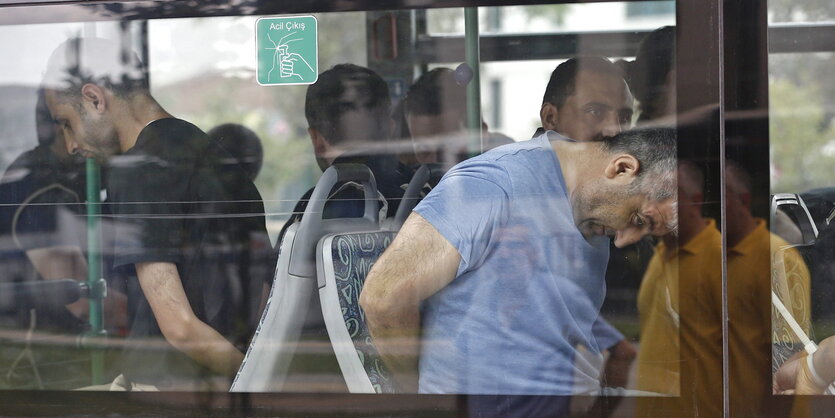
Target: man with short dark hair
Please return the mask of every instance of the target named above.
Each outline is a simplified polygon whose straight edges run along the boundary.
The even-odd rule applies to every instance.
[[[642,39],[634,61],[627,63],[628,69],[627,79],[631,89],[639,103],[640,109],[638,123],[656,121],[673,116],[676,112],[676,97],[675,44],[676,30],[674,26],[665,26],[655,30]]]
[[[468,158],[468,148],[473,134],[467,130],[467,98],[466,85],[459,84],[454,70],[440,67],[424,73],[409,87],[404,102],[405,119],[414,149],[416,159],[420,164],[435,163],[443,163],[451,166]],[[481,139],[482,152],[514,141],[503,135],[489,132],[487,124],[482,120],[481,127]]]
[[[386,200],[388,217],[394,216],[404,192],[402,185],[410,181],[411,170],[400,163],[390,146],[389,139],[393,122],[389,115],[391,102],[386,82],[370,69],[352,64],[339,64],[321,74],[316,82],[308,87],[305,104],[305,113],[308,123],[308,131],[318,165],[323,171],[333,164],[346,163],[365,164],[374,175],[378,190]],[[349,187],[341,189],[325,206],[323,217],[328,218],[361,217],[364,209],[364,196],[361,190]],[[312,188],[302,197],[293,210],[294,217],[286,223],[280,238],[294,219],[300,219],[312,192]]]
[[[675,229],[675,131],[668,129],[626,131],[608,141],[575,142],[547,133],[537,138],[497,148],[456,165],[415,209],[395,239],[369,272],[360,298],[376,347],[403,389],[430,393],[515,394],[571,394],[575,372],[583,373],[573,362],[578,344],[600,351],[591,333],[605,292],[604,275],[610,237],[617,246],[629,245],[647,234],[659,235]],[[420,342],[419,387],[413,381],[417,348]]]
[[[352,64],[339,64],[321,74],[316,82],[308,87],[305,102],[305,116],[309,125],[308,130],[318,162],[323,171],[338,157],[347,151],[370,145],[378,145],[388,139],[392,122],[389,118],[390,100],[387,84],[377,74],[367,68]]]
[[[109,165],[107,192],[116,220],[115,266],[131,277],[127,284],[131,326],[123,357],[123,374],[114,382],[113,389],[170,389],[174,390],[225,389],[230,380],[220,379],[220,386],[214,386],[214,376],[232,377],[237,371],[254,327],[248,321],[249,312],[257,306],[258,298],[248,292],[253,281],[260,288],[261,279],[249,277],[251,236],[266,234],[263,205],[257,189],[240,166],[230,168],[222,162],[231,157],[197,127],[168,113],[149,93],[146,68],[137,56],[117,42],[94,38],[74,38],[60,45],[50,57],[45,78],[47,104],[55,121],[61,126],[69,151]],[[176,350],[148,347],[150,340],[161,336]]]
[[[579,141],[598,140],[616,135],[630,126],[633,110],[633,99],[621,70],[604,57],[584,56],[570,59],[556,67],[552,73],[544,94],[540,114],[542,128],[535,136],[545,131],[552,130],[567,138]]]

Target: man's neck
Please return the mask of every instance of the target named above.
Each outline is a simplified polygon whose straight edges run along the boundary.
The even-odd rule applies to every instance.
[[[550,143],[552,148],[556,154],[569,196],[582,182],[597,176],[593,173],[600,173],[604,169],[600,166],[602,159],[598,158],[601,152],[600,147],[600,143],[594,142],[573,142],[558,140],[551,140]]]
[[[669,234],[665,235],[661,238],[667,249],[674,249],[685,245],[691,241],[709,225],[709,221],[704,218],[700,217],[690,222],[679,222],[679,231],[678,235]]]
[[[149,95],[139,93],[123,101],[120,110],[117,114],[116,128],[120,144],[121,151],[124,152],[130,149],[135,145],[139,135],[146,126],[155,120],[173,117],[166,111]]]
[[[751,216],[747,216],[733,221],[737,224],[732,228],[728,228],[728,233],[726,237],[727,241],[727,248],[733,248],[754,231],[757,227],[757,222],[755,218]]]

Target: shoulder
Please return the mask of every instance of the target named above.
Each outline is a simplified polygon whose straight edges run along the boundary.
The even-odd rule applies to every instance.
[[[722,244],[722,238],[721,233],[713,223],[707,227],[708,231],[708,238],[704,244],[704,248],[701,267],[706,271],[721,276],[721,270],[719,267],[725,254]]]
[[[801,264],[805,265],[803,257],[796,247],[787,248],[791,245],[780,236],[769,232],[770,240],[770,245],[772,260],[777,252],[783,250],[783,261],[787,263]]]
[[[109,162],[112,177],[118,178],[123,174],[137,170],[145,171],[152,167],[167,170],[174,169],[178,171],[187,170],[201,162],[205,162],[209,146],[208,136],[201,130],[188,122],[173,118],[166,118],[153,121],[144,127],[138,136],[134,146],[122,154],[112,157]]]
[[[0,180],[0,197],[2,201],[7,202],[18,203],[37,190],[53,184],[72,184],[72,177],[69,172],[63,173],[58,171],[54,159],[50,157],[50,153],[39,147],[21,154],[8,167]]]
[[[51,152],[43,146],[39,146],[23,153],[13,160],[6,170],[3,176],[4,182],[10,179],[18,179],[26,174],[31,174],[37,171],[41,172],[46,171],[52,171],[55,164]]]
[[[9,170],[17,168],[24,168],[29,167],[34,164],[39,162],[42,158],[42,153],[37,148],[27,151],[18,156],[9,166]]]
[[[541,167],[543,163],[548,162],[547,158],[554,158],[547,152],[551,152],[550,147],[544,148],[541,140],[527,140],[496,147],[482,154],[464,161],[451,169],[445,177],[462,176],[473,176],[502,185],[510,185],[512,179],[519,178],[519,171],[528,171]]]
[[[173,118],[163,118],[151,122],[143,128],[138,137],[135,146],[127,153],[144,153],[168,156],[177,150],[200,149],[207,147],[209,142],[207,134],[196,126],[184,120]],[[174,154],[173,156],[177,157],[182,155]]]
[[[149,134],[154,133],[158,134],[173,133],[186,133],[206,136],[206,134],[199,128],[193,124],[184,120],[172,117],[168,118],[163,118],[152,121],[145,126],[140,135],[148,133]]]

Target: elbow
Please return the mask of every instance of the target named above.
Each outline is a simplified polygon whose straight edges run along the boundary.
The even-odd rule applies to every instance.
[[[361,292],[359,300],[360,306],[364,312],[368,322],[375,324],[379,323],[380,318],[384,318],[388,309],[390,309],[385,302],[385,298],[380,295],[380,292],[376,292],[367,286],[365,286]]]
[[[160,329],[167,342],[180,351],[187,351],[189,344],[193,342],[192,323],[192,318],[177,318],[179,319],[166,321],[164,323],[160,323]]]
[[[609,354],[614,358],[623,361],[632,363],[637,357],[637,351],[634,346],[628,341],[624,339],[614,346]]]
[[[388,328],[394,326],[407,310],[408,306],[399,298],[390,292],[386,292],[381,289],[366,286],[361,292],[359,300],[360,306],[364,311],[366,320],[371,328]]]

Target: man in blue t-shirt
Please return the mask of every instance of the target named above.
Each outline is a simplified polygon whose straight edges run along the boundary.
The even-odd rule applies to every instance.
[[[415,209],[392,244],[370,271],[360,300],[378,350],[404,391],[417,390],[423,393],[514,394],[571,394],[575,371],[575,347],[582,345],[592,350],[600,349],[591,334],[605,292],[604,279],[609,237],[613,237],[617,246],[629,245],[647,234],[661,235],[675,229],[675,130],[657,128],[627,131],[606,141],[578,142],[567,140],[551,131],[532,140],[503,146],[455,166]],[[416,367],[414,353],[420,351],[418,388],[414,378]]]

